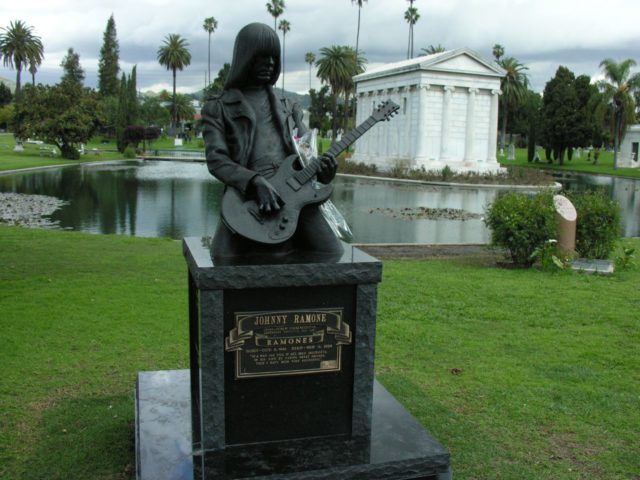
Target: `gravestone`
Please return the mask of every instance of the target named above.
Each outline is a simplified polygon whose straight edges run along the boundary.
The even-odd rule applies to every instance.
[[[508,153],[507,160],[515,160],[515,146],[514,144],[510,144],[508,147]]]
[[[140,372],[136,392],[136,426],[138,479],[233,479],[250,477],[300,479],[422,479],[439,480],[451,478],[448,453],[373,377],[377,283],[381,280],[382,263],[347,243],[340,258],[328,259],[313,255],[294,255],[285,259],[260,258],[231,260],[215,264],[208,238],[186,238],[182,244],[189,273],[190,371]]]

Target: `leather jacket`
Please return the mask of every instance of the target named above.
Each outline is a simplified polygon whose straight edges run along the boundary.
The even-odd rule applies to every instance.
[[[211,174],[227,185],[234,187],[245,194],[251,180],[258,173],[247,168],[254,144],[255,126],[256,122],[253,110],[239,89],[227,89],[220,96],[207,100],[201,111],[207,166]],[[290,154],[296,153],[292,138],[294,128],[298,128],[298,135],[307,131],[302,122],[302,113],[298,105],[291,102],[287,99],[276,99],[271,86],[267,89],[277,125],[277,129],[282,133],[285,149]]]

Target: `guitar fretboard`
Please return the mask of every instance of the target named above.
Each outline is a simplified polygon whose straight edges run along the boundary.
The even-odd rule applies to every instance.
[[[334,156],[338,155],[348,148],[351,145],[361,136],[377,123],[377,121],[372,115],[369,118],[347,134],[338,142],[332,145],[327,152]],[[314,158],[304,169],[294,174],[294,178],[301,184],[308,182],[319,170],[321,162],[319,158]]]

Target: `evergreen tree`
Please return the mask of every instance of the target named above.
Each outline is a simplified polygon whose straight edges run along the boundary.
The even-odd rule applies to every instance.
[[[572,147],[580,132],[580,106],[575,87],[575,75],[566,67],[560,66],[555,75],[546,85],[543,93],[542,128],[543,144],[547,150],[551,150],[561,166],[564,162],[564,155],[567,149]],[[551,158],[547,159],[551,164]]]
[[[140,110],[137,92],[137,66],[134,66],[127,82],[127,125],[133,125],[138,123]]]
[[[99,66],[99,81],[98,88],[100,93],[104,96],[118,95],[118,73],[120,69],[119,64],[119,46],[116,34],[116,25],[112,14],[107,23],[103,38],[103,44],[100,51]]]
[[[130,75],[122,74],[120,82],[116,123],[116,139],[117,147],[120,152],[124,152],[128,144],[127,138],[125,134],[125,129],[129,126],[137,124],[140,114],[140,108],[137,95],[137,88],[136,84],[137,80],[136,66],[134,66]]]
[[[127,125],[127,118],[126,109],[128,97],[127,86],[127,82],[125,73],[122,73],[120,82],[118,98],[118,105],[115,130],[116,130],[116,144],[119,152],[123,153],[126,147],[126,142],[124,134],[124,131]]]
[[[61,62],[60,66],[63,68],[64,72],[61,82],[70,82],[82,86],[85,77],[85,73],[80,64],[80,59],[79,54],[75,52],[73,48],[69,48],[67,54]]]

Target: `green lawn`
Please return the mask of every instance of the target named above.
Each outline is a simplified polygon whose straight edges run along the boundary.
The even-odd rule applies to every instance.
[[[111,151],[104,151],[102,147],[96,142],[96,146],[89,144],[86,148],[90,153],[81,156],[80,160],[70,160],[62,158],[59,154],[53,157],[49,156],[49,151],[40,150],[45,145],[28,144],[24,144],[24,152],[14,152],[15,140],[12,134],[0,134],[0,171],[57,165],[75,164],[80,163],[124,159],[120,153]],[[97,154],[90,152],[93,147],[102,150]],[[45,146],[50,149],[51,145]]]
[[[498,268],[486,258],[386,262],[379,297],[376,371],[379,379],[451,452],[456,479],[634,479],[640,471],[638,428],[640,424],[639,315],[640,268],[636,267],[609,277]],[[137,371],[184,368],[188,366],[186,269],[179,242],[28,229],[0,226],[0,318],[2,379],[0,383],[0,479],[128,479],[134,476],[133,387]],[[640,239],[626,242],[640,250]]]
[[[551,164],[547,163],[543,151],[540,152],[541,160],[539,163],[528,162],[527,157],[527,148],[522,149],[516,149],[516,159],[512,161],[506,159],[506,148],[505,151],[505,156],[497,156],[498,160],[501,165],[506,167],[511,166],[519,166],[554,170],[571,172],[575,172],[610,175],[636,178],[640,178],[640,169],[624,168],[613,169],[613,152],[605,151],[601,152],[598,165],[594,165],[592,161],[588,161],[585,153],[582,154],[580,159],[574,157],[570,162],[565,158],[564,166],[560,166],[556,161]]]

